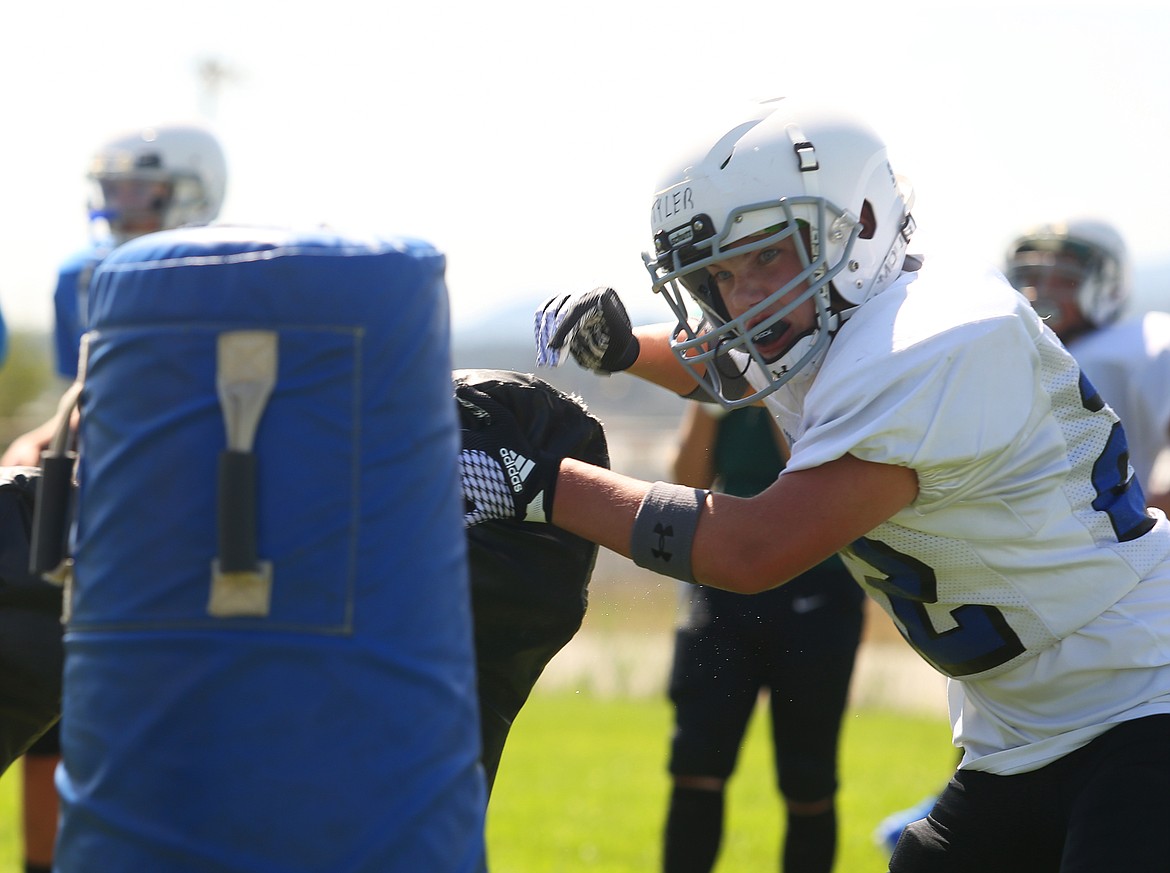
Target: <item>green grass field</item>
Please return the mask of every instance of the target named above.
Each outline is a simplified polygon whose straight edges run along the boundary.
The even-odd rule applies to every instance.
[[[535,696],[518,717],[505,751],[488,815],[488,854],[493,873],[650,873],[659,867],[661,829],[669,787],[665,766],[672,711],[664,700],[619,698],[603,700],[567,693]],[[888,813],[910,806],[939,788],[955,762],[946,722],[938,718],[867,709],[848,713],[844,727],[839,804],[841,835],[836,869],[853,873],[885,870],[885,855],[871,841],[874,828]],[[729,794],[724,844],[717,869],[721,873],[777,869],[783,814],[775,789],[765,710],[753,720]]]
[[[672,713],[664,698],[599,698],[583,693],[537,691],[521,713],[511,733],[489,809],[487,839],[492,873],[651,873],[658,868],[660,834],[668,790],[665,762]],[[911,805],[938,788],[954,762],[944,719],[862,708],[846,715],[839,801],[841,833],[837,870],[855,873],[886,870],[884,856],[871,841],[872,829],[888,813]],[[761,710],[754,719],[729,794],[725,843],[717,870],[721,873],[776,869],[782,814],[773,784],[771,754],[765,735],[766,713]],[[20,873],[17,838],[19,767],[0,777],[0,873]]]

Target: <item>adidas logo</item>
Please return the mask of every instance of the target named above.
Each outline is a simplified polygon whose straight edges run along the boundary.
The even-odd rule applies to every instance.
[[[500,448],[500,455],[504,461],[505,469],[514,491],[520,493],[523,489],[524,483],[535,466],[533,461],[507,448]]]

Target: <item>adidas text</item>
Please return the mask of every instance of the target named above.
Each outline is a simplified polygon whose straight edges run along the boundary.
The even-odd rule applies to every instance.
[[[500,455],[503,459],[506,471],[514,491],[518,493],[522,491],[524,483],[534,466],[534,462],[507,448],[500,448]]]

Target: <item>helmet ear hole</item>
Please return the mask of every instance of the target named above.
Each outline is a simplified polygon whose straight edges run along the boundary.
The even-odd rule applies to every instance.
[[[863,203],[861,211],[860,220],[862,227],[858,237],[868,240],[873,238],[877,228],[877,222],[873,206],[867,198]]]

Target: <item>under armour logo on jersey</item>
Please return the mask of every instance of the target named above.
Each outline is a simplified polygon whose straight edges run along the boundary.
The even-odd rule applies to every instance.
[[[653,532],[658,535],[658,547],[650,550],[653,557],[661,560],[665,562],[669,562],[673,556],[672,552],[666,550],[666,541],[668,537],[673,537],[674,533],[672,524],[664,527],[660,522],[655,524]]]
[[[505,447],[500,449],[500,455],[504,461],[505,469],[513,491],[520,493],[523,489],[524,483],[535,466],[533,461]]]

